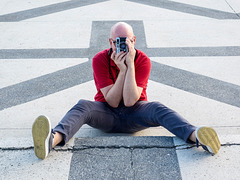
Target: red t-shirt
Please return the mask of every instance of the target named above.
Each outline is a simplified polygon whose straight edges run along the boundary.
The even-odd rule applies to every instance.
[[[97,93],[95,96],[95,101],[106,102],[106,101],[100,89],[101,89],[112,84],[116,81],[119,70],[114,61],[110,58],[109,54],[108,56],[109,49],[107,49],[100,52],[94,56],[92,63],[94,80],[97,91]],[[141,52],[140,50],[136,50],[135,65],[135,77],[137,85],[138,86],[143,88],[143,90],[141,95],[139,99],[139,101],[147,101],[147,97],[146,90],[149,77],[150,74],[151,64],[150,60],[145,53]],[[111,75],[109,72],[109,59],[110,61]]]

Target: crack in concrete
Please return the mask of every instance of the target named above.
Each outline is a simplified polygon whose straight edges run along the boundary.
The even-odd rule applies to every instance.
[[[34,149],[34,147],[32,146],[28,146],[30,147],[0,147],[0,150],[3,151],[17,151],[30,150]]]
[[[52,148],[56,151],[60,151],[64,152],[65,151],[69,151],[73,152],[86,150],[89,149],[121,149],[119,148],[129,149],[131,152],[136,149],[151,149],[155,148],[164,149],[170,149],[183,150],[190,149],[196,147],[196,145],[182,144],[183,145],[167,146],[157,146],[159,145],[153,146],[85,146],[77,148],[76,147],[60,148]],[[3,151],[21,151],[28,150],[32,150],[35,148],[32,146],[28,146],[30,147],[0,147],[0,150]],[[226,144],[221,144],[221,147],[240,146],[240,143],[224,143]]]
[[[135,170],[133,166],[134,164],[133,158],[133,154],[134,148],[131,148],[129,149],[130,153],[130,165],[133,175],[133,180],[135,180]]]

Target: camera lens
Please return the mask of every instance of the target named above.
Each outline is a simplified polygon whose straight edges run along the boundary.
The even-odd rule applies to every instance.
[[[125,49],[126,48],[126,44],[124,43],[120,45],[120,48]]]

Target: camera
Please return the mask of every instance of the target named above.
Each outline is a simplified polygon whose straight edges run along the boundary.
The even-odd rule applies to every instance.
[[[119,53],[121,51],[128,52],[128,47],[126,43],[125,44],[126,38],[127,37],[117,37],[116,40],[116,52]]]

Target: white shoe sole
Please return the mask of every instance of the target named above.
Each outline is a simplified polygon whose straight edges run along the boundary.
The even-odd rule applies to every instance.
[[[34,150],[37,157],[41,159],[45,159],[48,155],[49,151],[49,140],[51,132],[51,126],[50,122],[47,117],[43,116],[39,116],[35,121],[33,124],[32,129],[32,133],[34,144]]]

